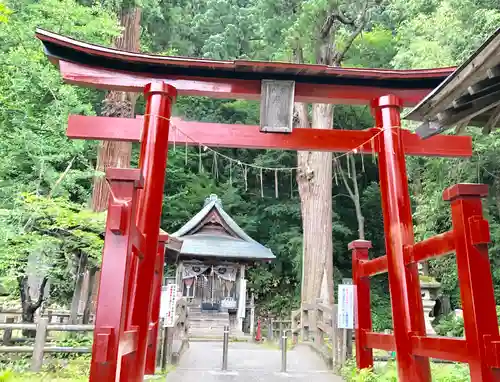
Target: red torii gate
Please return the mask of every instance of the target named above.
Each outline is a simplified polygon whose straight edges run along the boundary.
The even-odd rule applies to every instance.
[[[139,169],[107,169],[107,177],[113,191],[109,202],[90,378],[91,381],[142,381],[145,371],[147,349],[155,335],[152,323],[158,320],[158,275],[163,253],[159,231],[168,143],[171,105],[177,94],[230,98],[259,99],[262,79],[295,80],[295,101],[364,104],[371,102],[376,128],[364,131],[297,129],[288,134],[261,133],[257,126],[242,126],[174,121],[193,140],[212,146],[334,151],[347,151],[359,148],[359,152],[370,153],[373,147],[359,147],[376,135],[374,149],[379,157],[380,182],[386,239],[387,256],[366,262],[369,242],[352,242],[354,280],[358,286],[357,323],[358,366],[365,367],[372,365],[371,348],[396,348],[400,381],[431,382],[429,356],[470,362],[473,381],[500,381],[493,369],[500,366],[500,345],[486,244],[489,240],[488,224],[482,217],[479,198],[486,193],[486,185],[456,185],[445,193],[452,202],[454,231],[415,245],[404,155],[467,156],[472,155],[471,138],[462,136],[437,136],[421,142],[415,135],[400,128],[400,110],[403,105],[414,105],[454,69],[410,71],[332,68],[325,66],[236,61],[220,61],[162,57],[122,52],[80,42],[38,29],[37,36],[43,43],[49,59],[59,67],[64,80],[70,83],[104,89],[144,92],[147,106],[143,119],[106,119],[99,117],[70,116],[68,132],[70,138],[141,141]],[[475,329],[466,327],[467,341],[426,337],[417,266],[417,262],[432,256],[449,252],[455,247],[457,251],[462,287],[466,286],[464,309],[471,308],[479,321]],[[371,332],[368,276],[388,269],[394,328],[394,337]],[[182,134],[174,139],[179,143],[186,143]],[[455,348],[458,344],[466,346],[467,351]],[[148,361],[148,372],[153,372]]]

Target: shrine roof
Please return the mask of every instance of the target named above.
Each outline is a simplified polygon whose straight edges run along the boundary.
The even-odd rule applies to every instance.
[[[429,94],[405,116],[406,119],[423,122],[415,131],[420,137],[426,138],[440,133],[456,126],[456,132],[460,133],[468,126],[482,126],[485,134],[490,133],[492,129],[500,127],[500,28],[498,28],[477,50],[444,81]]]
[[[246,234],[242,228],[229,216],[222,207],[220,199],[215,195],[210,195],[202,209],[177,231],[169,236],[171,236],[183,242],[180,251],[180,255],[187,255],[201,257],[214,257],[247,260],[271,260],[275,258],[271,250],[256,241]],[[207,232],[202,230],[206,219],[212,212],[216,212],[221,221],[221,226],[230,233],[209,231]]]
[[[61,61],[71,62],[91,67],[96,67],[130,73],[148,73],[154,75],[180,75],[184,78],[189,77],[198,78],[202,77],[243,79],[244,80],[260,80],[264,79],[293,80],[297,82],[376,87],[400,89],[410,89],[431,90],[442,82],[447,76],[453,72],[454,68],[448,68],[405,70],[350,68],[311,64],[302,64],[279,62],[269,62],[242,60],[218,60],[144,54],[124,51],[86,43],[41,29],[37,29],[36,36],[42,41],[46,54],[53,63],[57,64]]]
[[[270,249],[265,247],[256,241],[250,242],[245,241],[231,237],[223,237],[216,235],[197,234],[187,237],[181,239],[183,243],[180,254],[202,257],[214,257],[227,259],[256,260],[271,260],[275,258]]]

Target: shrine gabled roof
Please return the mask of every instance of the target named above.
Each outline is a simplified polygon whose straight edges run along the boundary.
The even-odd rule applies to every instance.
[[[492,129],[500,127],[500,27],[475,51],[475,52],[444,81],[430,93],[404,117],[409,120],[422,122],[415,132],[423,138],[426,138],[457,126],[457,133],[469,126],[483,126],[483,133],[489,133]]]
[[[176,232],[170,235],[182,241],[182,246],[180,252],[181,255],[187,255],[203,257],[211,257],[226,258],[248,260],[271,260],[275,258],[271,250],[256,241],[246,234],[242,228],[232,219],[222,207],[222,204],[216,195],[210,195],[204,207]],[[214,210],[222,220],[222,224],[230,231],[231,235],[221,234],[217,234],[210,232],[204,232],[199,229],[205,219]]]
[[[46,53],[53,63],[57,64],[61,61],[71,62],[92,67],[96,67],[130,73],[147,73],[155,75],[180,75],[184,78],[190,77],[195,78],[205,77],[256,80],[268,79],[291,80],[298,82],[376,87],[399,89],[412,89],[431,90],[445,79],[455,68],[448,68],[405,70],[348,68],[324,65],[240,60],[217,60],[155,55],[128,52],[86,43],[37,28],[36,35],[42,42]]]

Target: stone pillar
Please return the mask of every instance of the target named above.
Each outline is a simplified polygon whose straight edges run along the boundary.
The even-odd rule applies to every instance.
[[[243,325],[243,321],[245,317],[246,313],[246,288],[245,269],[245,265],[241,265],[240,268],[239,289],[238,308],[237,314],[238,321],[238,330],[242,333]]]
[[[250,334],[253,340],[255,337],[255,298],[253,293],[252,292],[250,306],[251,311],[250,322]]]
[[[178,265],[177,263],[176,276],[176,281],[175,281],[178,288],[178,295],[182,296],[183,294],[183,290],[182,273],[183,265],[182,261],[179,261]]]

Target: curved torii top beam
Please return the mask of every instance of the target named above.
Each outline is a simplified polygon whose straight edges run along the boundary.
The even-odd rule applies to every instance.
[[[42,41],[47,55],[54,64],[58,65],[65,81],[73,84],[111,90],[134,91],[140,92],[146,84],[155,80],[162,80],[175,86],[180,95],[207,96],[217,98],[260,99],[261,80],[295,80],[295,101],[347,104],[367,104],[374,98],[391,93],[403,99],[406,106],[415,105],[455,70],[452,68],[405,70],[345,68],[322,65],[299,64],[237,60],[213,60],[151,55],[127,52],[86,43],[37,28],[36,37]]]

